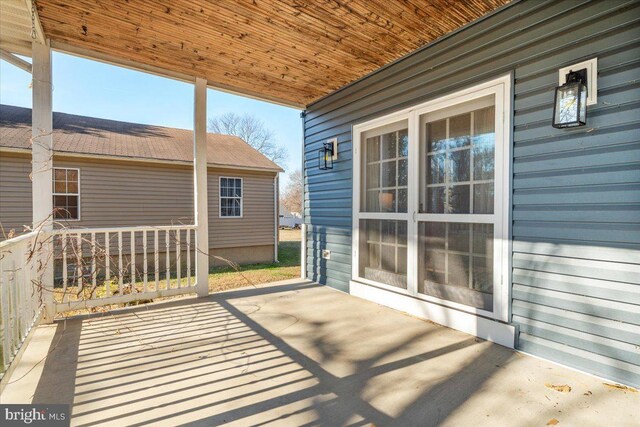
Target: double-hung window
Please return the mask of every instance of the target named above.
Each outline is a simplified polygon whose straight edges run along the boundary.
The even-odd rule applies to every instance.
[[[243,214],[243,182],[242,178],[220,177],[219,185],[220,187],[220,196],[219,200],[220,210],[220,217],[235,217],[240,218]]]
[[[54,211],[53,213],[54,219],[71,220],[80,220],[80,171],[76,168],[53,168],[53,205]]]
[[[354,127],[354,230],[353,279],[358,282],[387,289],[457,309],[505,320],[507,315],[508,237],[508,187],[509,131],[507,115],[509,110],[510,77],[504,77]]]

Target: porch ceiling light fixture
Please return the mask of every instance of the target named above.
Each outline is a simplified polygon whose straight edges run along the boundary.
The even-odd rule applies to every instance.
[[[337,159],[337,137],[323,143],[322,148],[319,149],[318,154],[318,166],[320,170],[328,170],[333,169],[334,160]]]
[[[562,85],[555,88],[555,96],[553,118],[552,126],[556,128],[571,128],[586,125],[587,103],[587,69],[586,68],[575,71],[570,70],[566,77],[566,82]]]

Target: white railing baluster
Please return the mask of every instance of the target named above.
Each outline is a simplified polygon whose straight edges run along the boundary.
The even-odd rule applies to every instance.
[[[2,262],[2,259],[11,255],[3,253],[0,256],[0,290],[1,294],[0,299],[0,315],[2,318],[2,344],[3,372],[9,364],[11,359],[10,353],[11,331],[9,327],[10,325],[9,301],[10,301],[8,278],[8,273],[5,268],[6,262]]]
[[[18,322],[16,313],[18,310],[16,291],[16,273],[15,275],[16,268],[15,257],[13,257],[11,265],[10,282],[10,299],[11,303],[10,314],[10,330],[12,334],[12,338],[10,350],[11,354],[12,358],[15,354],[16,343],[19,342]],[[19,250],[19,247],[16,247],[15,251]]]
[[[147,247],[147,230],[143,230],[143,292],[147,293],[148,275],[148,270]]]
[[[135,257],[136,252],[135,243],[135,231],[131,231],[130,236],[130,246],[131,256],[130,260],[131,268],[130,280],[131,286],[131,293],[134,293],[135,288],[136,276],[136,266],[135,261],[136,255]]]
[[[28,325],[29,323],[28,318],[30,309],[28,311],[29,303],[30,286],[29,279],[29,264],[27,261],[28,256],[27,254],[29,249],[25,242],[21,252],[21,261],[20,265],[21,273],[21,279],[20,283],[21,293],[21,306],[25,308],[21,310],[22,314],[21,328],[23,332],[23,338],[26,337],[26,333],[28,332]]]
[[[186,238],[187,254],[186,252],[187,260],[186,264],[187,268],[187,286],[191,286],[191,230],[186,230]]]
[[[67,293],[68,279],[68,272],[67,259],[68,255],[67,253],[68,237],[66,232],[63,232],[61,236],[62,241],[63,259],[62,266],[63,272],[62,270],[63,280],[63,294],[62,301],[65,302],[69,300]]]
[[[95,298],[95,294],[97,286],[97,273],[96,250],[96,241],[95,234],[93,231],[91,234],[91,254],[92,260],[91,264],[92,274],[92,280],[91,299]]]
[[[166,288],[167,290],[171,288],[170,283],[170,229],[169,231],[167,228],[165,237],[166,241],[166,266],[165,264],[166,272]]]
[[[158,233],[158,229],[154,230],[154,257],[155,279],[155,290],[159,292],[159,248]]]
[[[176,265],[177,283],[177,287],[180,288],[181,286],[181,257],[180,236],[180,230],[176,230]]]
[[[105,290],[105,296],[107,297],[111,296],[111,286],[110,263],[110,233],[105,231]]]
[[[39,321],[42,311],[42,286],[34,280],[35,268],[38,264],[40,241],[49,237],[38,231],[34,231],[0,242],[0,349],[0,376],[2,376],[10,366],[33,327]]]
[[[17,256],[18,260],[15,272],[16,294],[16,303],[18,307],[23,307],[24,291],[24,254],[25,250],[22,244],[20,244],[17,250],[18,251]],[[23,337],[23,330],[22,326],[24,323],[24,309],[20,309],[17,313],[16,319],[18,338],[21,341]]]
[[[78,294],[84,294],[83,289],[83,274],[82,261],[83,263],[82,256],[82,233],[78,231],[76,238],[76,246],[77,244],[76,253],[76,264],[77,262],[76,269],[77,278]]]
[[[122,231],[118,231],[118,236],[118,277],[119,295],[122,296],[123,294],[123,278],[124,274],[123,265],[123,258],[122,235]]]
[[[38,301],[36,299],[38,296],[37,288],[38,289],[37,285],[35,281],[35,265],[37,265],[38,259],[38,255],[35,250],[30,244],[28,247],[34,251],[31,255],[31,260],[28,264],[28,273],[29,271],[28,280],[28,297],[29,317],[33,319],[37,311],[37,305]]]

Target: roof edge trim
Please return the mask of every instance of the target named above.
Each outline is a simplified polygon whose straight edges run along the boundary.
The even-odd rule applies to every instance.
[[[55,150],[54,156],[74,157],[101,160],[125,161],[151,163],[163,164],[182,165],[191,166],[192,162],[187,161],[164,159],[154,159],[138,157],[105,155],[84,153],[71,152]],[[279,173],[285,171],[281,167],[275,168],[265,168],[237,165],[228,165],[208,162],[206,167],[211,168],[241,170]],[[8,152],[24,154],[28,154],[32,151],[24,148],[12,147],[0,147],[0,152]]]

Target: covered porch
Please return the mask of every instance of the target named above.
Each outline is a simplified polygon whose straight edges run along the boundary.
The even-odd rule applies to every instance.
[[[572,2],[528,2],[533,13],[521,13],[506,0],[405,2],[363,1],[306,4],[175,1],[170,5],[145,1],[114,6],[111,2],[80,2],[70,6],[49,0],[7,1],[0,44],[2,58],[33,74],[33,232],[0,243],[2,342],[2,403],[70,404],[73,425],[180,425],[502,425],[629,425],[636,422],[640,394],[635,390],[465,334],[341,292],[357,274],[352,240],[360,226],[351,214],[359,209],[352,193],[357,147],[353,124],[457,90],[479,78],[468,56],[472,45],[451,37],[473,21],[479,34],[468,36],[489,51],[473,53],[483,65],[482,79],[494,74],[496,57],[512,56],[498,67],[508,84],[491,96],[502,99],[531,96],[533,104],[521,109],[507,104],[502,125],[507,144],[515,129],[505,117],[518,118],[519,133],[532,132],[519,147],[536,145],[534,131],[543,130],[540,150],[521,156],[536,158],[542,172],[557,171],[555,144],[578,134],[548,134],[548,98],[558,84],[558,68],[577,62],[559,54],[541,65],[534,54],[538,47],[501,46],[516,37],[523,43],[551,36],[541,23],[554,24],[553,38],[577,21]],[[194,84],[193,141],[194,220],[190,224],[96,229],[55,229],[52,202],[52,52],[57,50]],[[559,219],[573,218],[578,232],[592,233],[588,223],[601,221],[587,191],[571,187],[614,183],[605,204],[626,200],[631,207],[613,217],[621,226],[602,226],[595,246],[555,246],[553,233],[565,224],[542,224],[540,211],[514,221],[513,204],[505,202],[500,265],[489,277],[501,286],[499,327],[509,329],[508,346],[518,348],[524,326],[535,342],[540,334],[555,344],[539,354],[571,364],[556,353],[584,360],[583,366],[606,365],[607,372],[637,373],[637,262],[637,197],[635,164],[612,170],[599,151],[582,153],[582,139],[565,156],[581,156],[572,168],[598,167],[603,176],[614,170],[620,177],[559,183],[571,190],[539,191],[537,180],[515,189],[534,196],[526,206],[571,201],[586,206],[582,217],[560,210]],[[304,110],[302,167],[304,173],[301,280],[257,286],[209,295],[208,206],[205,147],[208,87]],[[613,5],[595,1],[583,12],[585,25],[573,33],[590,43],[576,49],[579,59],[601,51],[609,55],[601,79],[603,91],[616,101],[591,108],[597,125],[615,110],[616,123],[602,138],[598,127],[583,132],[595,149],[605,151],[622,134],[635,151],[636,59],[628,59],[637,49],[637,7],[631,1]],[[470,332],[488,321],[485,313],[430,299],[440,318],[411,303],[411,314],[447,324],[462,317]],[[416,210],[397,213],[414,228],[405,243],[394,242],[393,257],[418,277],[418,257],[400,262],[407,240],[418,255]],[[511,246],[516,222],[532,223],[533,243],[522,239],[517,253]],[[427,66],[406,54],[428,45],[437,49],[440,62]],[[512,156],[505,156],[504,195],[513,193]],[[321,174],[317,160],[340,153],[333,173]],[[113,304],[140,303],[167,297],[177,299],[117,310],[105,309]],[[54,321],[58,313],[97,308],[97,313]],[[415,92],[414,77],[426,72],[422,89],[436,81],[443,85]],[[54,286],[53,259],[61,254],[61,285]],[[598,264],[589,259],[575,261],[577,247],[589,249]],[[502,10],[511,11],[513,23],[489,21]],[[362,80],[376,69],[378,78],[393,75],[394,83]],[[606,51],[617,38],[592,40],[619,29],[615,53]],[[624,92],[614,81],[619,72],[632,90]],[[621,148],[610,164],[622,164],[626,153]],[[446,74],[463,61],[465,75]],[[523,270],[520,284],[511,280],[514,267]],[[67,277],[67,262],[76,262],[75,277]],[[576,39],[546,52],[571,48]],[[406,175],[417,179],[418,161]],[[512,311],[514,298],[520,298],[520,312]],[[532,20],[523,34],[520,18]],[[622,26],[615,23],[625,14],[632,16]],[[635,384],[617,373],[608,377]],[[305,281],[307,275],[331,287]],[[511,83],[519,83],[521,92],[511,91]],[[386,219],[377,211],[367,219]],[[128,246],[134,256],[122,259]]]
[[[244,288],[199,299],[190,298],[38,326],[30,345],[3,394],[3,403],[22,402],[71,404],[73,425],[223,425],[542,425],[559,421],[561,425],[632,425],[640,402],[640,394],[608,385],[601,380],[410,316],[307,281],[290,281],[270,285]]]
[[[170,7],[156,2],[138,2],[124,5],[84,2],[66,6],[49,0],[13,0],[2,3],[0,49],[2,59],[32,74],[32,137],[31,141],[32,219],[28,233],[0,243],[2,311],[2,387],[6,385],[22,355],[32,351],[27,345],[36,325],[51,322],[61,313],[187,294],[208,295],[209,249],[208,199],[206,146],[207,90],[212,88],[301,110],[408,53],[504,6],[508,0],[480,0],[469,3],[452,4],[439,0],[417,8],[410,4],[397,4],[389,11],[386,4],[360,1],[349,4],[288,5],[279,3],[205,2],[175,1]],[[193,84],[193,223],[97,228],[61,227],[54,203],[53,88],[52,52],[57,51]],[[306,226],[303,222],[302,260],[307,260]],[[386,15],[403,17],[395,23]],[[304,265],[300,272],[304,279],[308,270]],[[421,21],[431,18],[427,27]]]

